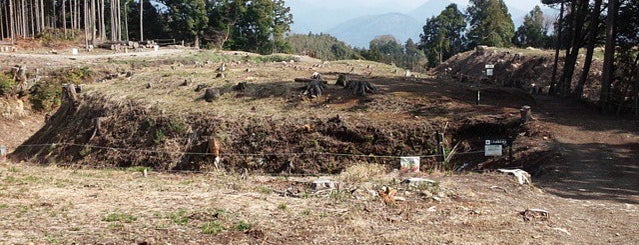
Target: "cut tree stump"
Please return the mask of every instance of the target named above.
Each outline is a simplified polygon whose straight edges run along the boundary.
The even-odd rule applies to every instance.
[[[304,92],[303,94],[308,96],[312,98],[317,97],[321,97],[323,92],[323,91],[327,89],[327,87],[324,81],[318,80],[314,80],[310,82],[309,82],[305,88],[304,87]]]
[[[199,92],[207,88],[207,85],[205,84],[198,84],[195,90],[195,92]]]
[[[346,89],[351,90],[352,93],[359,96],[365,96],[370,93],[373,93],[377,91],[377,89],[372,83],[365,81],[349,81],[346,86]]]
[[[209,102],[213,102],[214,100],[218,100],[220,97],[220,92],[218,89],[214,88],[207,88],[204,96],[205,101]]]
[[[232,87],[232,90],[237,91],[245,91],[247,88],[247,82],[241,82],[236,85]]]
[[[336,82],[336,84],[337,86],[346,87],[347,79],[346,75],[342,74],[339,74],[338,78]]]

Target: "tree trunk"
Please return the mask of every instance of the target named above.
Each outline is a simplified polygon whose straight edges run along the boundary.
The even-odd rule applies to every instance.
[[[595,4],[590,18],[590,24],[588,30],[588,38],[587,51],[581,75],[577,86],[575,95],[578,99],[582,99],[585,83],[589,75],[590,70],[592,62],[596,40],[599,29],[598,27],[600,22],[599,18],[602,2],[602,0],[595,0]]]
[[[557,90],[557,75],[558,67],[559,55],[561,47],[561,42],[563,30],[562,25],[564,17],[564,4],[565,6],[564,0],[561,1],[560,14],[559,19],[557,23],[558,29],[558,34],[556,40],[555,56],[551,81],[551,86],[549,92],[549,94],[556,94]]]
[[[42,30],[46,29],[45,28],[45,21],[44,0],[40,0],[40,6],[41,20],[40,18],[41,23],[40,25]]]
[[[564,63],[564,71],[563,71],[560,83],[561,85],[561,92],[562,96],[568,96],[571,94],[572,82],[577,59],[578,59],[579,50],[583,43],[581,35],[586,14],[588,10],[588,0],[582,0],[573,2],[573,18],[571,43],[570,47],[568,47],[566,55],[566,59]]]
[[[604,112],[607,111],[607,105],[609,101],[610,97],[610,87],[612,83],[613,77],[615,49],[616,44],[614,32],[616,19],[617,11],[618,0],[609,0],[608,7],[608,14],[606,22],[606,41],[604,55],[604,61],[602,75],[602,85],[600,95],[600,103]]]
[[[101,40],[105,40],[106,38],[106,33],[105,14],[105,0],[100,0],[100,38]]]
[[[9,16],[10,30],[11,44],[14,44],[15,40],[15,21],[15,17],[13,9],[13,0],[9,0]]]
[[[4,5],[4,3],[0,3],[0,40],[4,39],[5,37],[4,32],[5,24],[3,11]]]
[[[144,1],[142,0],[140,0],[140,22],[140,41],[144,41],[143,28],[143,6]]]
[[[129,8],[128,2],[130,1],[126,0],[125,0],[124,11],[125,12],[124,17],[125,40],[128,41],[130,41],[129,33],[128,20],[128,6]]]
[[[88,1],[86,0],[84,0],[83,3],[83,11],[84,15],[83,15],[85,39],[85,49],[89,49],[89,30],[88,21],[88,17],[87,12],[88,14],[88,9],[87,5]]]
[[[67,36],[67,32],[66,17],[66,0],[62,0],[62,6],[61,4],[62,10],[62,24],[64,32],[65,37]]]

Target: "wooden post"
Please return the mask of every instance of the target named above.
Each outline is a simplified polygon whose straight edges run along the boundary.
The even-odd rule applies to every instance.
[[[444,140],[445,140],[444,133],[440,133],[439,131],[436,131],[436,137],[438,149],[438,153],[442,156],[441,161],[445,163],[446,157],[445,143]]]
[[[521,115],[520,121],[522,124],[527,122],[530,120],[532,111],[530,106],[522,106],[522,108],[520,110],[520,117]]]

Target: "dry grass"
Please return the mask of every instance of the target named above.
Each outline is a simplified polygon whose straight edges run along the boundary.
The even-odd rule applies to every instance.
[[[341,172],[339,176],[339,180],[343,182],[355,183],[368,182],[374,181],[375,182],[380,182],[387,177],[387,166],[379,164],[359,163],[346,168],[345,170]]]
[[[251,176],[245,179],[240,176],[218,172],[206,174],[171,174],[152,172],[146,179],[139,171],[113,170],[81,170],[2,163],[0,171],[0,243],[11,244],[34,243],[38,244],[69,243],[93,244],[100,243],[137,243],[141,242],[182,244],[187,243],[234,244],[256,243],[275,244],[330,243],[346,244],[363,243],[425,244],[478,242],[487,244],[526,243],[533,237],[537,243],[636,243],[636,227],[625,221],[638,219],[636,206],[610,203],[605,207],[586,205],[543,193],[536,189],[518,186],[512,177],[503,175],[466,175],[442,177],[426,176],[441,181],[439,201],[422,195],[418,190],[408,190],[398,184],[391,185],[399,190],[397,195],[408,200],[396,202],[395,207],[387,207],[376,197],[361,198],[365,193],[348,189],[298,198],[280,196],[274,192],[257,191],[268,185],[285,187],[289,184],[308,181],[313,179]],[[374,165],[358,165],[348,169],[344,175],[336,176],[357,186],[363,181],[386,178],[381,167]],[[525,222],[517,213],[527,208],[545,208],[551,212],[551,220]]]

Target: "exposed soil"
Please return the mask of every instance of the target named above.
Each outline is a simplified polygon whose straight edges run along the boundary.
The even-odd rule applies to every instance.
[[[376,162],[398,167],[398,156],[429,156],[424,159],[424,169],[443,167],[433,155],[437,153],[435,131],[446,132],[446,147],[450,149],[459,144],[458,153],[476,152],[472,155],[461,154],[446,167],[453,169],[455,164],[472,164],[478,168],[511,166],[522,166],[523,162],[511,162],[483,157],[481,151],[485,137],[517,138],[516,154],[526,154],[531,147],[526,147],[542,138],[539,134],[531,134],[530,127],[520,127],[518,107],[535,104],[531,96],[517,89],[492,87],[482,88],[482,105],[475,105],[476,90],[456,81],[397,76],[397,68],[373,62],[357,61],[342,61],[330,63],[284,62],[255,63],[248,60],[235,60],[232,53],[224,79],[216,79],[218,64],[184,64],[185,56],[175,61],[167,60],[152,67],[141,65],[130,70],[131,76],[121,76],[85,86],[77,101],[65,101],[44,127],[11,156],[15,161],[117,167],[145,166],[166,170],[211,170],[215,158],[209,144],[212,136],[221,145],[219,165],[229,170],[274,173],[338,173],[350,165],[363,161]],[[330,83],[321,98],[308,98],[301,93],[304,84],[293,82],[294,78],[310,76],[313,72],[321,72]],[[348,74],[349,79],[371,83],[379,89],[374,94],[360,96],[333,84],[339,74]],[[202,98],[203,92],[195,92],[200,85],[218,89],[222,94],[220,99],[208,104]],[[246,90],[236,91],[231,88],[239,82],[246,82]],[[131,60],[132,64],[139,64],[140,60]],[[478,165],[489,160],[491,164]]]
[[[0,163],[0,233],[0,243],[13,244],[36,243],[120,244],[125,243],[165,244],[293,244],[308,243],[355,244],[639,244],[639,220],[639,137],[636,126],[630,121],[600,114],[579,104],[544,96],[533,98],[517,89],[484,87],[481,106],[474,105],[475,89],[445,76],[440,79],[397,77],[392,67],[357,61],[333,62],[327,68],[318,63],[266,64],[243,63],[231,65],[226,80],[214,80],[214,67],[184,68],[169,72],[179,65],[168,59],[157,64],[161,67],[136,66],[132,79],[123,77],[87,86],[77,102],[65,101],[57,112],[27,143],[58,143],[42,148],[25,148],[14,155],[15,161]],[[383,165],[373,165],[370,157],[321,159],[321,155],[307,155],[294,161],[267,157],[273,153],[336,152],[383,155],[427,154],[433,152],[434,132],[446,128],[449,148],[460,142],[460,153],[479,150],[487,136],[516,136],[514,148],[516,161],[511,165],[505,158],[491,159],[475,155],[463,155],[453,158],[456,164],[470,163],[468,170],[504,167],[521,167],[534,174],[533,186],[519,185],[512,176],[490,172],[483,173],[438,171],[427,165],[430,173],[404,175],[392,170],[398,166],[396,160],[379,160]],[[319,70],[330,81],[355,67],[354,79],[372,81],[381,91],[369,97],[359,98],[329,84],[328,96],[313,100],[301,97],[293,80]],[[160,170],[192,169],[211,170],[212,158],[199,159],[183,152],[207,152],[208,136],[217,135],[226,148],[222,150],[223,166],[235,171],[215,171],[203,173],[149,172],[145,178],[141,167],[115,171],[112,167],[150,166]],[[324,176],[340,182],[339,189],[315,192],[309,186],[314,177],[264,177],[254,172],[273,173],[342,173]],[[193,90],[199,82],[221,89],[249,80],[250,88],[243,93],[229,92],[211,104],[205,104]],[[376,193],[384,185],[398,190],[396,204],[385,205]],[[412,175],[437,180],[439,184],[410,187],[399,183]],[[534,119],[520,128],[517,122],[521,105],[532,105]],[[109,168],[105,170],[59,167],[70,163]],[[0,140],[13,144],[30,132],[26,131],[8,139],[3,132]],[[103,132],[95,132],[94,118],[103,118]],[[528,209],[548,210],[547,217],[523,212]],[[35,115],[27,128],[34,130],[40,117]],[[13,120],[1,119],[0,126],[12,128]],[[181,89],[179,84],[190,77],[192,84]],[[25,163],[19,160],[48,164],[42,166]],[[151,90],[143,88],[150,81],[154,82]]]
[[[639,138],[637,125],[629,120],[602,115],[575,102],[565,101],[550,97],[539,97],[540,110],[539,119],[555,137],[555,150],[561,154],[562,159],[546,166],[541,179],[549,192],[563,197],[580,200],[600,200],[610,202],[617,202],[639,204],[639,198]]]

